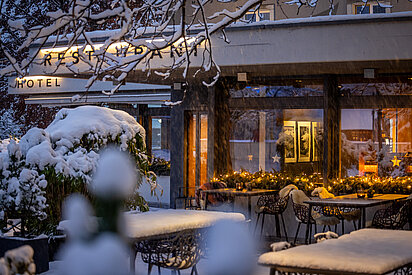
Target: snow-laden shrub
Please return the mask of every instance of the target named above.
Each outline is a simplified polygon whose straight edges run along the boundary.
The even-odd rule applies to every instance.
[[[43,220],[47,217],[45,210],[47,206],[46,202],[45,191],[47,184],[45,176],[40,174],[34,169],[27,167],[21,151],[20,145],[16,141],[12,139],[8,145],[7,150],[0,153],[0,219],[5,219],[7,214],[7,218],[21,219],[21,233],[24,237],[26,227],[35,220]]]
[[[75,192],[79,192],[87,195],[87,186],[91,184],[93,174],[96,169],[101,149],[109,145],[116,147],[120,150],[129,152],[140,172],[152,186],[156,186],[155,180],[156,176],[148,171],[148,160],[145,147],[145,130],[138,124],[134,118],[125,112],[96,106],[84,106],[73,109],[62,109],[56,114],[56,118],[46,129],[32,128],[21,139],[19,143],[14,142],[8,146],[8,155],[12,155],[16,158],[0,158],[0,173],[9,173],[1,167],[6,167],[18,165],[37,172],[41,182],[44,178],[47,182],[46,195],[48,206],[46,213],[51,224],[56,224],[60,221],[62,200],[68,195]],[[132,207],[144,210],[148,207],[137,192],[132,193]],[[1,190],[7,190],[11,184],[5,183]],[[137,183],[140,187],[142,180],[139,176]]]

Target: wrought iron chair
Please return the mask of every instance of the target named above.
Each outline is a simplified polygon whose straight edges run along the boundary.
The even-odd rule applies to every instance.
[[[281,198],[278,193],[275,195],[264,195],[260,196],[257,202],[257,206],[256,210],[257,216],[254,232],[255,233],[257,228],[260,217],[262,214],[262,218],[260,236],[262,236],[263,230],[264,225],[265,215],[274,215],[276,218],[276,222],[279,222],[279,215],[281,218],[286,241],[288,241],[288,238],[285,224],[283,214],[287,207],[289,199],[289,194]]]
[[[184,209],[195,210],[200,210],[200,205],[198,205],[195,196],[197,189],[194,187],[179,187],[178,190],[178,195],[175,199],[175,209],[177,206],[177,202],[179,201],[183,201],[183,207]]]
[[[302,223],[309,227],[309,236],[313,235],[312,234],[312,226],[314,225],[315,235],[317,232],[316,224],[324,225],[323,232],[327,225],[330,231],[331,229],[331,225],[335,225],[335,232],[336,230],[336,225],[340,222],[337,218],[333,216],[327,216],[320,214],[318,209],[314,207],[308,222],[308,206],[302,202],[310,199],[300,190],[294,190],[289,194],[292,198],[292,203],[295,216],[298,222],[298,225],[293,244],[296,244],[297,237]],[[301,199],[295,197],[299,196],[303,195],[306,199],[299,198]],[[308,242],[311,243],[311,237]]]
[[[136,243],[136,251],[141,253],[142,261],[148,264],[148,275],[150,275],[154,265],[158,267],[158,274],[161,275],[161,268],[171,269],[173,273],[177,273],[180,274],[180,270],[192,268],[191,275],[198,274],[196,266],[203,253],[204,233],[200,230],[195,230],[191,229],[182,231],[173,235],[161,237],[155,239],[145,240]]]
[[[383,229],[403,229],[403,228],[407,222],[411,222],[412,206],[412,199],[408,199],[403,201],[395,202],[390,206],[386,208],[377,210],[374,215],[371,227]]]
[[[352,208],[344,207],[320,207],[320,208],[316,210],[318,211],[323,215],[327,217],[335,217],[340,220],[342,233],[343,235],[345,231],[344,226],[344,222],[345,220],[354,222],[353,223],[355,231],[357,228],[356,223],[355,221],[360,219],[360,211],[361,210]],[[335,227],[335,233],[337,230],[337,224]],[[325,230],[325,225],[324,228]]]
[[[358,209],[347,207],[332,207],[329,206],[325,207],[321,207],[317,208],[317,212],[318,211],[323,215],[327,217],[335,217],[340,220],[341,224],[342,235],[345,231],[344,226],[344,221],[346,220],[350,222],[351,220],[353,223],[355,231],[357,228],[355,221],[360,219],[361,215],[361,211]],[[312,192],[312,196],[318,196],[321,198],[326,198],[321,196],[323,192]],[[325,190],[326,193],[330,193],[323,187],[320,187]],[[335,225],[335,233],[337,230],[337,225]],[[326,225],[325,224],[323,230],[325,230]],[[322,189],[318,188],[314,190],[320,189],[321,190]]]

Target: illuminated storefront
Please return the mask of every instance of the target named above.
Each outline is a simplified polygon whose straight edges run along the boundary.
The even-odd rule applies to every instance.
[[[335,17],[331,20],[300,19],[295,21],[229,27],[226,32],[232,43],[226,44],[220,39],[214,39],[214,57],[221,69],[221,77],[214,87],[202,86],[202,79],[194,78],[192,73],[185,81],[179,71],[165,80],[156,74],[149,75],[140,65],[126,79],[127,84],[142,81],[165,85],[171,92],[167,95],[165,87],[148,93],[132,102],[128,91],[121,91],[109,97],[121,104],[139,104],[138,111],[129,108],[151,134],[147,141],[151,152],[171,161],[170,182],[170,202],[172,207],[180,189],[186,188],[186,195],[193,195],[196,188],[217,176],[233,171],[274,171],[297,175],[304,173],[320,175],[324,181],[357,175],[402,176],[411,174],[412,144],[412,53],[410,49],[410,31],[412,27],[412,16],[408,14],[364,17],[354,16]],[[52,79],[54,74],[72,77],[82,73],[87,78],[88,62],[93,62],[93,52],[88,48],[42,50],[38,62],[30,69],[33,74],[46,75],[53,80],[25,82],[25,90],[36,89],[37,85],[49,85],[63,89],[64,84]],[[153,56],[152,69],[162,70],[167,62],[180,53],[178,49],[172,47]],[[145,50],[115,45],[109,53],[131,55],[142,54]],[[68,103],[76,94],[59,93],[66,101],[49,101],[56,105]],[[169,99],[183,102],[172,107],[165,107],[163,103]],[[201,54],[191,60],[193,67],[201,66]],[[27,101],[38,99],[39,95],[31,92]],[[71,63],[56,71],[54,64]],[[97,90],[88,93],[98,98]],[[187,88],[181,85],[187,80]],[[80,103],[92,103],[91,99]],[[109,91],[113,88],[97,89]]]

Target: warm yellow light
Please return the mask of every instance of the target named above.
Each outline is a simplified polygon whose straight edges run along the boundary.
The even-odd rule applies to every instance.
[[[57,79],[55,78],[59,79],[63,79],[61,77],[47,76],[41,75],[43,76],[26,76],[22,78],[17,77],[16,80],[19,81],[29,80],[44,79],[51,79],[49,78]]]

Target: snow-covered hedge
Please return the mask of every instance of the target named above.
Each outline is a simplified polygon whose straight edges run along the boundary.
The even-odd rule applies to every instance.
[[[11,141],[7,149],[0,154],[0,196],[4,196],[7,200],[14,203],[0,203],[0,215],[10,211],[10,205],[14,205],[14,209],[19,201],[19,194],[17,190],[23,189],[29,186],[35,186],[33,195],[39,202],[38,207],[31,207],[33,216],[42,217],[49,216],[51,223],[58,223],[61,213],[61,201],[69,194],[75,192],[86,193],[86,186],[90,184],[99,158],[100,149],[113,144],[122,151],[128,151],[135,160],[142,174],[146,176],[151,184],[155,185],[154,180],[155,176],[148,172],[148,163],[145,151],[145,130],[138,124],[134,118],[125,112],[97,106],[83,106],[73,109],[63,109],[58,112],[55,119],[46,129],[32,128],[21,139],[18,143]],[[138,207],[144,207],[144,201],[136,193],[133,200]],[[50,206],[46,209],[45,195]]]

